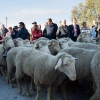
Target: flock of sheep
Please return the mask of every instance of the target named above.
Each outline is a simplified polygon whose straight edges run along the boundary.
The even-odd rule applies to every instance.
[[[6,80],[7,83],[9,83],[10,87],[13,87],[13,83],[17,80],[18,88],[18,93],[20,94],[22,93],[21,80],[24,79],[25,81],[26,91],[26,95],[30,97],[29,86],[29,81],[31,84],[31,89],[35,91],[34,82],[37,89],[37,93],[36,98],[35,100],[40,100],[41,85],[43,84],[46,86],[47,90],[47,100],[54,100],[54,93],[57,86],[61,85],[61,92],[62,90],[64,100],[68,100],[65,87],[65,84],[61,84],[66,80],[66,83],[70,78],[71,82],[79,79],[83,79],[92,80],[90,81],[94,83],[92,87],[94,91],[93,96],[89,99],[92,100],[100,100],[100,77],[99,79],[100,73],[100,48],[99,46],[100,42],[100,38],[93,39],[88,33],[83,33],[85,34],[80,34],[77,40],[77,42],[73,42],[70,38],[63,38],[56,40],[49,40],[43,37],[30,43],[30,41],[28,40],[23,40],[20,38],[14,40],[13,41],[11,37],[6,37],[2,40],[0,42],[2,43],[0,46],[0,66],[2,66]],[[4,56],[3,58],[3,53],[7,53],[6,59]],[[1,70],[0,74],[2,74]],[[28,80],[30,79],[31,81]]]

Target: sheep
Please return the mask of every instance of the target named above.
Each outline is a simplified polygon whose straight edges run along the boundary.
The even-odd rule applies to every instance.
[[[11,81],[11,76],[16,67],[15,66],[15,59],[18,53],[19,52],[25,49],[29,50],[30,49],[36,48],[37,49],[43,52],[51,54],[50,53],[50,51],[49,51],[47,42],[45,40],[41,40],[34,44],[34,47],[29,47],[27,48],[27,46],[17,47],[16,47],[12,49],[8,52],[6,60],[7,60],[7,64],[8,74],[7,73],[8,77],[6,77],[6,81],[8,84],[8,80],[9,78],[10,87],[13,87],[12,82],[13,80],[14,82],[15,78]],[[32,86],[31,88],[33,89]]]
[[[87,43],[91,43],[96,44],[96,41],[92,39],[94,38],[90,36],[86,33],[83,33],[79,35],[77,39],[77,42],[82,42],[83,44],[83,42]]]
[[[6,60],[3,56],[3,54],[4,52],[9,50],[10,48],[14,47],[14,45],[13,41],[11,37],[5,37],[4,39],[0,41],[1,42],[4,44],[0,45],[0,66],[3,66],[4,72],[5,77],[6,75],[7,70],[6,69],[7,65]]]
[[[61,49],[69,48],[68,42],[65,40],[60,40],[60,43]]]
[[[100,37],[96,37],[98,38],[94,38],[93,40],[96,40],[96,44],[99,45],[100,43]]]
[[[33,44],[37,42],[38,41],[43,40],[48,41],[50,40],[44,37],[42,37],[38,39],[31,42],[31,44]]]
[[[38,40],[40,41],[37,41],[34,45],[35,48],[41,51],[51,54],[49,49],[48,46],[48,41],[42,40]]]
[[[24,73],[34,79],[35,84],[37,87],[37,93],[36,100],[39,100],[40,90],[41,89],[40,85],[43,84],[47,85],[48,89],[47,87],[48,94],[47,95],[47,100],[51,100],[50,98],[50,94],[51,86],[56,79],[58,74],[59,74],[59,71],[60,71],[66,74],[70,79],[70,80],[74,81],[76,79],[75,66],[75,58],[71,56],[68,54],[64,53],[60,53],[56,56],[53,56],[49,54],[45,53],[42,52],[35,49],[33,50],[28,50],[28,51],[26,50],[19,52],[16,58],[15,64],[16,66],[16,78],[18,85],[18,93],[21,94],[22,92],[21,84],[20,81],[24,74]],[[28,88],[25,94],[29,94]],[[23,59],[23,57],[25,58],[27,59]],[[56,69],[57,69],[59,70],[55,70]],[[28,87],[26,86],[27,89]]]
[[[22,50],[26,49],[30,49],[26,47],[21,46],[23,47],[15,47],[8,51],[6,60],[7,62],[7,73],[6,80],[7,84],[9,79],[9,81],[10,87],[13,88],[12,81],[15,81],[15,76],[11,82],[12,75],[16,70],[15,64],[15,60],[16,56],[18,53],[19,52]]]
[[[95,50],[91,50],[80,48],[70,47],[69,49],[65,49],[60,51],[60,53],[63,52],[65,52],[73,56],[74,57],[78,58],[79,60],[77,61],[75,67],[76,65],[76,71],[77,79],[81,79],[88,78],[86,79],[90,78],[91,79],[93,77],[92,81],[94,82],[94,79],[97,87],[97,88],[94,95],[92,96],[90,100],[100,100],[99,91],[99,86],[100,88],[99,81],[99,70],[100,72],[99,68],[100,66],[98,65],[99,63],[99,57],[100,59],[99,55],[100,51]]]
[[[24,46],[23,39],[21,38],[16,38],[18,39],[14,39],[14,43],[16,47],[23,46]]]
[[[65,38],[61,38],[57,39],[59,40],[59,42],[63,40],[66,40],[67,43],[73,42],[75,42],[70,39],[72,38],[67,37]]]
[[[61,49],[61,46],[59,41],[57,40],[52,39],[52,41],[51,39],[48,43],[48,47],[52,55],[56,55]]]
[[[91,70],[92,76],[94,80],[93,82],[94,84],[93,83],[95,91],[95,92],[93,96],[92,96],[90,100],[100,100],[100,49],[94,56],[91,63]]]
[[[6,60],[7,60],[7,68],[8,68],[8,77],[6,77],[6,82],[8,83],[8,79],[9,79],[10,87],[13,87],[13,85],[12,85],[12,81],[15,81],[15,78],[11,81],[11,75],[12,75],[14,69],[15,70],[15,67],[14,66],[15,66],[15,59],[17,55],[20,51],[24,49],[30,49],[31,48],[32,49],[32,48],[35,48],[46,53],[49,53],[50,54],[50,52],[48,48],[48,43],[45,40],[40,40],[40,41],[38,41],[37,43],[34,44],[34,46],[31,47],[30,45],[30,48],[29,47],[27,48],[27,46],[21,46],[22,47],[14,48],[9,51],[7,55],[7,59]],[[33,87],[31,86],[31,89],[34,90]],[[9,78],[8,78],[9,77]]]
[[[89,43],[76,43],[78,42],[75,43],[70,45],[70,47],[77,47],[87,49],[91,49],[98,50],[99,48],[99,46],[95,44]]]

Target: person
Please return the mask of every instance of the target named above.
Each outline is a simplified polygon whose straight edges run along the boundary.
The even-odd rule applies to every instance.
[[[11,36],[13,40],[15,36],[14,30],[13,32],[12,27],[9,27],[8,30],[10,30],[6,33],[7,34],[5,35],[10,37]]]
[[[24,23],[23,22],[19,22],[19,27],[20,29],[18,33],[16,38],[22,38],[23,40],[31,38],[30,37],[30,35],[27,29],[26,28]]]
[[[45,22],[44,27],[47,27],[45,26],[49,23]]]
[[[4,37],[5,37],[7,32],[8,32],[7,27],[6,29],[4,24],[2,24],[1,29],[2,32]]]
[[[86,33],[90,35],[91,35],[91,33],[90,28],[87,27],[87,23],[85,22],[83,22],[82,25],[83,26],[80,31],[82,32],[80,33]]]
[[[93,37],[94,38],[96,38],[98,35],[97,27],[97,23],[95,19],[93,22],[93,26],[90,28],[91,34]]]
[[[69,28],[66,24],[66,20],[62,20],[61,23],[62,23],[60,27],[58,28],[57,35],[58,38],[69,37],[70,36],[69,32]]]
[[[31,33],[33,29],[34,31],[34,26],[37,25],[37,22],[34,21],[32,24],[33,24],[33,28],[32,26],[31,31]]]
[[[53,23],[51,18],[49,18],[48,20],[47,18],[47,23],[48,23],[45,27],[45,28],[43,32],[43,36],[51,40],[52,39],[56,39],[56,33],[58,28],[57,24]]]
[[[77,26],[77,19],[75,18],[71,21],[73,21],[73,24],[71,25],[69,25],[70,38],[74,41],[76,41],[78,36],[80,35],[80,28],[78,24]]]
[[[38,28],[41,32],[42,34],[41,25],[39,23]]]
[[[38,25],[34,25],[32,32],[32,40],[31,41],[35,40],[41,37],[42,35],[42,33],[40,29],[38,29]]]
[[[98,16],[97,26],[98,36],[99,38],[100,36],[100,16]]]
[[[37,22],[33,21],[35,22],[32,23],[33,25],[30,32],[30,40],[32,40],[32,31],[34,30],[34,26],[37,25]]]
[[[16,39],[18,32],[18,26],[14,26],[13,28],[13,32],[16,34],[13,36],[13,39]]]

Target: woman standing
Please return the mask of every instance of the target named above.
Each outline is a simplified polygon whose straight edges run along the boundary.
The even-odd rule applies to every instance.
[[[42,33],[40,29],[38,29],[38,25],[34,25],[32,32],[32,41],[37,39],[41,37],[42,35]]]

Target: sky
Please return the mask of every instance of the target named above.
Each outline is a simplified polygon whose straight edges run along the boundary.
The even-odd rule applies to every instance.
[[[1,23],[6,25],[6,17],[8,17],[7,22],[7,27],[12,26],[12,27],[16,25],[18,26],[19,21],[20,22],[24,22],[26,26],[27,29],[30,30],[32,26],[32,22],[36,21],[37,23],[42,25],[42,29],[44,27],[44,23],[46,22],[48,18],[52,18],[53,22],[56,23],[60,22],[62,19],[66,19],[68,25],[69,24],[71,23],[70,19],[71,21],[71,11],[73,8],[73,6],[76,6],[81,2],[85,3],[85,0],[0,0],[0,25]]]

